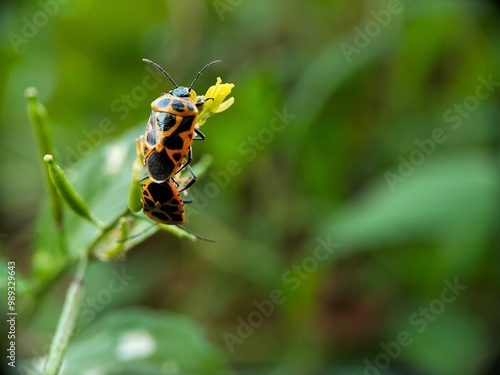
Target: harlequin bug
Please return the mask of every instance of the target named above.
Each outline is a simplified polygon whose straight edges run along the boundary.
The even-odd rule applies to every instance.
[[[164,183],[187,166],[193,178],[191,184],[195,182],[196,178],[189,165],[192,159],[192,151],[191,147],[193,139],[205,139],[204,135],[195,127],[198,110],[208,99],[201,98],[194,100],[190,97],[192,87],[203,71],[213,64],[220,62],[218,59],[204,66],[199,72],[189,87],[178,86],[166,71],[157,64],[147,59],[142,60],[151,64],[161,71],[174,85],[175,89],[163,94],[151,103],[151,114],[147,124],[142,150],[144,157],[144,163],[149,177],[156,183]],[[199,138],[194,138],[195,133]]]
[[[142,187],[142,201],[144,213],[152,220],[162,224],[175,225],[200,240],[208,242],[216,242],[215,240],[201,236],[181,226],[185,221],[184,202],[190,203],[191,201],[181,199],[180,193],[186,189],[189,181],[180,189],[177,183],[174,179],[170,179],[162,183],[157,183],[148,178]]]
[[[162,183],[157,183],[148,178],[142,187],[142,196],[143,210],[146,215],[153,220],[165,224],[181,224],[185,222],[185,218],[184,203],[172,179],[170,179]]]

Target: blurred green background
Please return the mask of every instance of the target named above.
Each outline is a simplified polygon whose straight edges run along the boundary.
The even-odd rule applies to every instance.
[[[499,175],[500,11],[493,1],[379,1],[343,0],[287,1],[239,0],[124,2],[42,0],[2,2],[0,20],[1,102],[1,259],[17,261],[19,308],[30,305],[18,318],[17,354],[33,367],[31,359],[44,354],[56,326],[72,270],[49,282],[32,271],[45,257],[39,245],[44,233],[44,180],[43,167],[26,110],[25,87],[35,86],[50,116],[58,160],[99,217],[125,206],[136,138],[144,131],[152,100],[173,87],[166,79],[154,74],[140,59],[149,58],[163,66],[180,85],[188,85],[202,66],[215,59],[223,60],[204,73],[193,88],[201,95],[219,77],[234,84],[235,105],[203,126],[206,140],[194,144],[194,162],[206,153],[214,158],[210,168],[191,190],[196,202],[187,206],[188,229],[219,241],[215,244],[183,241],[161,232],[130,251],[123,262],[108,263],[94,260],[88,272],[85,302],[63,373],[107,374],[218,373],[229,371],[245,374],[275,373],[396,374],[483,374],[498,354],[500,336]],[[117,168],[121,178],[99,179],[99,168]],[[69,213],[68,234],[74,240],[78,231]],[[33,291],[45,284],[47,293],[34,297]],[[111,167],[95,155],[111,160]]]

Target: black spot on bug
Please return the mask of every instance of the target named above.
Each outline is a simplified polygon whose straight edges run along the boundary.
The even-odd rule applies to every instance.
[[[182,215],[177,213],[173,212],[171,214],[170,212],[171,221],[174,222],[180,223],[184,222]]]
[[[164,98],[160,99],[157,99],[157,100],[155,104],[159,109],[166,109],[170,103],[171,101],[171,99],[169,98]]]
[[[145,197],[144,198],[144,205],[147,206],[154,206],[154,202],[151,200]]]
[[[150,213],[152,214],[151,215],[157,218],[161,221],[170,221],[170,218],[162,212],[154,211]]]
[[[192,104],[188,103],[187,106],[188,111],[194,111],[195,108],[194,108]]]
[[[166,213],[169,213],[175,211],[175,207],[168,205],[171,203],[169,202],[168,202],[164,204],[160,207],[160,210]]]
[[[166,131],[173,127],[175,125],[177,116],[174,115],[169,113],[163,112],[158,112],[157,114],[156,112],[156,117],[157,125],[160,131]]]
[[[183,102],[178,100],[174,100],[173,102],[172,100],[172,107],[175,111],[179,112],[183,112],[185,108],[184,104]]]
[[[184,140],[178,135],[172,135],[171,137],[167,137],[163,139],[163,144],[166,149],[171,150],[182,150],[184,146]]]
[[[158,181],[166,181],[171,175],[175,166],[174,165],[166,152],[159,153],[154,150],[146,159],[145,163],[147,172],[152,179]],[[152,184],[151,183],[149,188],[151,195],[156,199],[157,196],[155,194],[151,189]]]
[[[169,201],[174,198],[174,195],[172,190],[170,186],[166,183],[151,183],[149,186],[149,190],[152,196],[155,201],[164,202]]]
[[[179,161],[181,160],[182,156],[182,154],[180,153],[174,153],[172,156],[173,159],[178,162]]]
[[[184,132],[189,131],[191,135],[192,132],[192,128],[194,128],[194,122],[195,116],[185,116],[179,125],[178,130],[180,132]]]

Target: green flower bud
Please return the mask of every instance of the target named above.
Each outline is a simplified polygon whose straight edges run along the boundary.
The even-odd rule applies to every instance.
[[[142,208],[142,203],[141,199],[142,195],[142,187],[140,182],[133,180],[130,186],[128,202],[128,206],[131,211],[134,212],[139,212]]]
[[[28,100],[28,113],[33,125],[35,135],[38,143],[40,155],[42,157],[47,154],[54,154],[53,140],[47,112],[44,106],[39,102],[37,89],[33,87],[30,87],[25,90],[25,96]],[[49,181],[49,176],[47,175],[46,183],[51,203],[53,215],[56,225],[61,229],[63,220],[62,203],[57,193],[55,188]]]
[[[101,227],[101,224],[94,218],[92,216],[87,205],[80,195],[74,190],[60,166],[56,164],[52,155],[49,154],[44,156],[44,160],[47,164],[51,181],[57,190],[59,194],[66,202],[71,209],[78,215],[97,225],[95,226]]]
[[[37,96],[38,94],[37,89],[33,87],[30,87],[25,90],[25,95],[28,100],[28,113],[33,124],[40,151],[42,156],[48,154],[54,155],[53,140],[50,127],[48,116],[46,109],[39,101]]]

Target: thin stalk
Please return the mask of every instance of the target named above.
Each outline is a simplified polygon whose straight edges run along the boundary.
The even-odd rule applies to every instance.
[[[62,313],[57,327],[55,335],[50,348],[48,357],[43,370],[43,375],[58,375],[64,355],[75,327],[76,322],[79,314],[80,307],[84,292],[83,281],[88,260],[87,252],[81,256],[73,281],[68,289]]]

